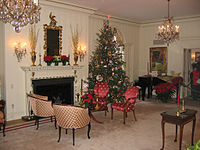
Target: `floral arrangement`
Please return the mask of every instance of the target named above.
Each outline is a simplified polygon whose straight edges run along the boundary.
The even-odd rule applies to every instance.
[[[187,146],[187,150],[200,150],[200,139],[197,143],[192,146]]]
[[[38,38],[39,32],[39,31],[38,29],[36,33],[36,26],[34,25],[35,26],[31,26],[29,30],[29,39],[30,47],[32,51],[35,51],[36,46]]]
[[[165,103],[170,99],[171,99],[174,94],[175,94],[175,90],[177,89],[175,85],[174,87],[174,84],[168,82],[166,83],[162,83],[154,87],[155,90],[158,98],[159,99],[163,102]]]
[[[62,55],[61,57],[61,61],[67,63],[65,62],[69,62],[69,57],[65,55]]]
[[[95,100],[91,94],[88,93],[84,94],[81,98],[81,102],[82,100],[85,105],[85,107],[94,107],[95,103]]]
[[[76,26],[76,27],[73,31],[72,26],[70,26],[71,30],[72,38],[72,44],[74,52],[74,55],[78,55],[78,49],[79,39],[79,35],[78,26]]]
[[[52,57],[54,56],[45,56],[44,59],[45,62],[48,63],[52,63],[54,58]]]
[[[53,62],[61,62],[61,56],[53,56]]]

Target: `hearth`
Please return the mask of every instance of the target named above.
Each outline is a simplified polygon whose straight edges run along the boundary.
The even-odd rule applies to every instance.
[[[66,78],[58,78],[44,79],[32,80],[33,88],[33,92],[36,94],[45,95],[43,96],[48,96],[49,100],[51,100],[54,102],[52,103],[63,104],[74,104],[74,77],[68,77]]]

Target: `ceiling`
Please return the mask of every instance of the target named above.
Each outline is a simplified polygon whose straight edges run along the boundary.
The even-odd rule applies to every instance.
[[[107,15],[108,14],[112,16],[125,18],[140,21],[144,21],[161,19],[165,16],[167,16],[168,8],[168,1],[166,0],[59,0],[59,1],[87,7],[91,8],[96,9],[96,13],[103,13]],[[180,17],[200,16],[200,0],[171,0],[170,3],[170,16],[174,16],[175,18]]]

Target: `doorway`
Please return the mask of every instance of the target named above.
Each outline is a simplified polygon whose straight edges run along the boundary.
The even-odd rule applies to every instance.
[[[191,80],[190,75],[193,70],[192,65],[192,64],[197,63],[198,59],[197,59],[200,55],[200,48],[196,48],[186,49],[185,47],[184,52],[184,57],[183,62],[184,60],[183,64],[184,62],[183,73],[183,78],[186,85],[188,85],[189,88],[184,88],[184,90],[188,99],[191,100],[192,100],[191,86],[190,82],[191,84]],[[200,98],[198,98],[199,104],[200,102]]]

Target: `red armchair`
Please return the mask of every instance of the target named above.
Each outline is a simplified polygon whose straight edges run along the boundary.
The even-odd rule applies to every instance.
[[[105,110],[105,116],[107,111],[108,111],[107,103],[108,105],[107,95],[109,91],[109,85],[107,83],[100,82],[96,83],[96,84],[94,88],[95,99],[94,101],[96,105],[96,107],[95,108],[99,110]]]
[[[137,121],[135,114],[135,104],[139,91],[139,89],[137,87],[133,86],[131,87],[129,87],[123,95],[124,97],[125,95],[125,102],[121,103],[122,102],[119,102],[112,104],[111,109],[111,119],[113,119],[113,109],[115,109],[119,111],[122,111],[123,113],[123,122],[125,125],[125,119],[127,116],[127,112],[133,111],[133,113],[135,121]]]

